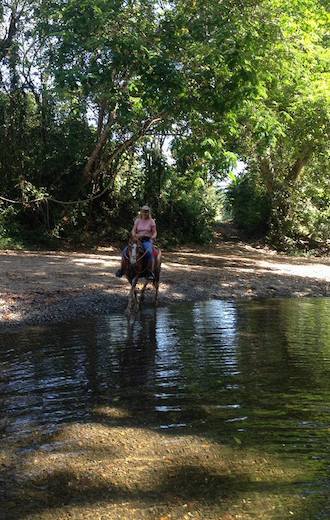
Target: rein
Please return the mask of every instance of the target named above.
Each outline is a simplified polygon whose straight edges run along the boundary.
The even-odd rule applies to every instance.
[[[144,251],[142,255],[138,257],[137,256],[134,262],[132,262],[132,258],[131,256],[127,256],[125,257],[131,261],[131,264],[135,265],[137,263],[142,260],[147,253],[147,251]]]
[[[137,262],[143,258],[147,253],[147,251],[144,251],[144,252],[141,256],[137,258],[136,262]]]

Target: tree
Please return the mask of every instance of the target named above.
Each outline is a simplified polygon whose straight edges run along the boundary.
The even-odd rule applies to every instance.
[[[263,180],[272,203],[272,225],[274,230],[279,206],[287,215],[284,202],[303,176],[303,169],[309,172],[311,161],[325,153],[328,103],[325,99],[324,62],[325,9],[319,1],[260,0],[256,2],[236,0],[215,1],[99,0],[14,0],[3,3],[1,41],[0,135],[3,147],[0,153],[1,188],[6,196],[24,204],[24,217],[28,212],[59,234],[64,221],[74,222],[76,229],[91,229],[103,219],[114,219],[118,196],[135,207],[139,198],[151,196],[162,202],[171,198],[182,205],[187,218],[194,203],[188,192],[197,194],[203,200],[205,193],[232,170],[238,157],[243,158],[255,177]],[[172,162],[154,144],[165,140],[172,151]],[[138,178],[141,187],[128,194],[127,190]],[[277,235],[283,227],[278,218]],[[131,175],[134,182],[125,182]],[[157,190],[153,190],[156,178]]]
[[[321,2],[310,0],[303,2],[273,2],[274,18],[278,18],[282,36],[275,42],[271,53],[267,54],[266,65],[259,73],[260,77],[256,99],[245,101],[241,113],[241,140],[239,150],[251,172],[258,173],[264,184],[272,204],[270,226],[271,240],[279,245],[283,245],[292,232],[292,216],[294,193],[298,189],[303,178],[304,169],[308,166],[308,171],[313,172],[313,164],[320,164],[320,159],[328,154],[330,110],[328,82],[329,74],[326,66],[328,53],[325,45],[327,16]],[[319,172],[320,179],[326,174],[322,168]]]

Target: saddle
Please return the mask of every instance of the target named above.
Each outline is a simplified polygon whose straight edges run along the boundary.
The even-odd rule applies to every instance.
[[[153,257],[156,258],[157,258],[157,257],[159,254],[159,248],[157,246],[153,246]]]
[[[159,248],[157,246],[153,245],[153,253],[152,253],[154,258],[156,258],[158,256],[159,252]],[[144,239],[145,240],[149,240],[149,237],[141,237],[141,239],[140,239],[143,244]]]
[[[155,246],[153,246],[153,250],[152,254],[154,259],[156,259],[158,257],[159,253],[159,248]],[[144,256],[143,261],[143,270],[147,270],[147,260],[146,256]]]

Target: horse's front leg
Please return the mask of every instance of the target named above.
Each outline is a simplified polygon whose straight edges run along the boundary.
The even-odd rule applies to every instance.
[[[136,306],[137,304],[137,293],[136,286],[138,279],[138,277],[134,277],[131,283],[131,287],[129,295],[127,310],[127,312],[130,312],[132,309],[133,305]]]
[[[148,280],[145,280],[144,284],[141,290],[140,299],[140,303],[143,303],[144,299],[145,291],[147,286],[149,282]]]
[[[155,290],[155,294],[154,303],[156,307],[158,303],[159,286],[160,282],[161,264],[161,252],[159,252],[159,254],[157,258],[157,266],[155,270],[155,279],[153,283]]]
[[[156,305],[158,304],[158,300],[159,284],[159,280],[158,280],[153,283],[155,289],[155,293],[154,304]]]

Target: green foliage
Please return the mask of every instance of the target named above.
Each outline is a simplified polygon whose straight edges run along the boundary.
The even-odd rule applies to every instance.
[[[263,183],[271,201],[270,238],[273,244],[282,248],[293,247],[308,236],[317,236],[324,242],[329,238],[323,207],[325,199],[311,194],[317,192],[317,184],[325,184],[328,175],[324,159],[328,153],[330,119],[329,76],[328,70],[329,54],[326,43],[326,29],[329,17],[321,3],[314,0],[307,0],[303,2],[272,2],[272,8],[281,25],[281,38],[274,39],[274,46],[265,58],[264,67],[259,69],[259,84],[255,99],[245,100],[242,104],[239,119],[242,126],[241,139],[239,145],[240,155],[245,161],[250,171],[255,172],[257,181]],[[323,162],[323,167],[317,168],[319,162]],[[319,222],[321,232],[316,231]]]
[[[234,222],[249,236],[256,236],[264,235],[268,230],[271,208],[270,203],[270,199],[264,187],[257,181],[256,177],[248,173],[240,177],[233,178],[231,183],[226,190],[227,199],[227,203],[231,212]]]
[[[279,248],[288,251],[301,250],[306,251],[329,251],[330,243],[330,187],[328,175],[324,175],[323,168],[325,167],[322,160],[308,167],[302,176],[299,185],[295,185],[288,188],[279,190],[273,198],[273,213],[270,231],[270,240]]]
[[[30,1],[28,11],[22,0],[0,4],[0,29],[5,38],[0,43],[0,187],[2,195],[21,202],[7,222],[5,233],[72,239],[76,241],[125,239],[140,204],[146,201],[154,208],[162,234],[174,240],[210,240],[212,223],[222,204],[216,186],[235,168],[238,158],[245,162],[249,173],[229,188],[228,194],[235,220],[250,234],[265,232],[270,227],[272,239],[277,243],[307,236],[316,240],[327,240],[327,194],[325,161],[329,139],[329,81],[326,31],[329,18],[323,2],[316,0],[264,0],[260,1],[206,0],[160,2],[156,0],[123,1],[75,0]],[[54,199],[64,202],[83,199],[84,203],[68,205],[55,203]],[[15,17],[16,30],[10,34],[8,23]]]
[[[26,220],[26,217],[31,218],[30,212],[26,215],[17,207],[10,207],[4,208],[2,206],[0,213],[0,249],[14,249],[37,248],[43,245],[46,247],[54,247],[58,246],[51,235],[47,233],[44,226],[40,225],[39,219]],[[33,222],[35,226],[31,225]]]
[[[163,202],[162,211],[159,220],[159,227],[165,243],[173,244],[183,242],[187,242],[206,243],[212,240],[218,201],[217,193],[212,189],[208,189],[202,184],[195,180],[193,184],[187,182],[184,188],[177,192],[175,184],[171,186],[172,196]]]
[[[17,211],[12,207],[7,208],[0,208],[0,249],[12,248],[16,249],[21,247],[22,245],[20,242],[20,231],[19,226],[17,222]]]

